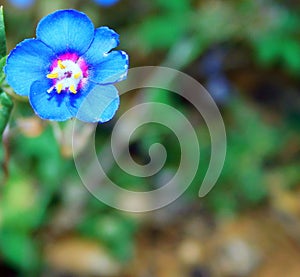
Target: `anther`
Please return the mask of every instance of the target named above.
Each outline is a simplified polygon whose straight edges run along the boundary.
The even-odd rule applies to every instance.
[[[81,73],[80,72],[75,74],[74,73],[74,78],[77,79],[79,79],[81,77]]]
[[[61,68],[59,69],[64,69],[67,67],[63,65],[61,60],[58,60],[58,66]]]
[[[61,93],[61,92],[63,88],[63,84],[59,83],[58,85],[57,83],[56,89],[58,94]]]
[[[74,94],[78,93],[77,92],[74,85],[71,85],[69,88],[70,91]]]
[[[58,73],[50,73],[49,75],[48,73],[46,77],[49,79],[57,79],[59,75]]]

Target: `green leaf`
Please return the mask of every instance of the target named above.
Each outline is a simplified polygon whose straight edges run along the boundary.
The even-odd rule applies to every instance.
[[[116,214],[110,214],[108,215],[99,215],[98,218],[94,216],[90,217],[84,219],[82,223],[78,226],[81,233],[89,237],[95,238],[102,242],[107,246],[111,253],[121,261],[127,261],[133,254],[134,236],[137,226],[136,222],[132,219],[120,216]]]
[[[174,0],[171,2],[163,0],[155,0],[156,4],[159,8],[164,10],[168,12],[172,12],[180,14],[184,11],[186,11],[190,10],[191,6],[191,5],[190,1],[184,0]]]
[[[175,14],[171,14],[169,15],[152,17],[142,23],[139,28],[139,38],[140,40],[148,50],[163,49],[167,49],[183,37],[185,33],[187,28],[186,19],[184,14],[179,15]]]
[[[4,73],[3,69],[6,63],[7,57],[8,56],[5,56],[1,58],[0,61],[0,84],[4,81],[5,77],[5,73]]]
[[[43,202],[44,198],[41,191],[37,189],[34,185],[34,180],[12,169],[11,173],[12,173],[9,179],[6,184],[1,191],[1,197],[2,195],[0,206],[2,221],[3,226],[21,231],[28,232],[39,226],[41,222],[45,206]]]
[[[6,41],[5,28],[3,12],[3,6],[1,6],[0,9],[0,58],[6,56],[7,49],[6,48]]]
[[[0,138],[8,122],[13,105],[13,102],[9,96],[4,92],[0,92]]]
[[[7,56],[2,56],[4,57],[0,58],[0,71],[2,71],[6,63]]]
[[[49,125],[39,136],[31,138],[26,136],[20,135],[16,138],[16,147],[23,150],[13,155],[18,161],[29,161],[25,164],[17,164],[20,166],[26,171],[30,173],[33,169],[40,182],[43,182],[44,188],[53,191],[59,186],[67,171],[71,170],[69,166],[73,165],[67,160],[62,159],[60,152],[59,146]]]
[[[285,42],[282,48],[282,53],[284,61],[288,69],[294,71],[297,75],[300,69],[300,46],[298,41],[297,40],[289,39],[284,39]]]
[[[1,230],[0,235],[0,244],[1,252],[6,261],[12,265],[21,269],[25,271],[32,271],[36,269],[38,265],[39,261],[39,257],[38,248],[35,242],[31,239],[29,235],[24,233],[20,233],[15,230],[8,229],[6,230]]]

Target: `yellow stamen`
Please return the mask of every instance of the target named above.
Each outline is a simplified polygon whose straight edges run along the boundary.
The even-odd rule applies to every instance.
[[[77,92],[74,85],[71,85],[69,88],[70,91],[74,94],[78,93]]]
[[[67,67],[63,65],[61,60],[58,60],[58,66],[61,68],[59,69],[64,69]]]
[[[58,85],[57,83],[56,89],[58,94],[61,93],[63,86],[60,82]]]
[[[49,79],[54,79],[58,78],[58,73],[50,73],[49,75],[48,73],[46,77]]]
[[[74,78],[77,79],[81,77],[81,73],[80,72],[75,74],[74,73]]]

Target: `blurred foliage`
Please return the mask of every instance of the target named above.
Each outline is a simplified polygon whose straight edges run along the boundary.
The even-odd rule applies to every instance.
[[[291,189],[299,183],[298,166],[299,162],[300,103],[299,99],[300,45],[299,35],[300,19],[299,7],[290,6],[286,1],[219,1],[159,0],[147,1],[121,0],[117,5],[107,8],[100,7],[91,1],[57,1],[39,0],[28,10],[19,10],[5,1],[4,5],[7,31],[7,45],[10,50],[22,39],[33,36],[36,22],[46,14],[61,8],[74,8],[84,11],[93,19],[95,26],[108,25],[120,32],[122,49],[129,53],[132,67],[146,65],[166,65],[186,72],[204,84],[208,81],[222,79],[220,92],[222,100],[219,104],[227,128],[228,143],[226,163],[217,185],[204,199],[198,199],[197,194],[210,157],[210,144],[209,135],[199,115],[194,108],[180,97],[170,93],[154,89],[143,100],[165,103],[175,107],[191,119],[198,135],[202,154],[199,170],[192,185],[183,196],[195,203],[199,203],[208,211],[219,216],[231,216],[241,211],[262,203],[268,199],[271,183],[269,176],[275,173],[284,180],[283,187]],[[45,122],[41,123],[21,99],[15,99],[15,107],[0,152],[2,171],[0,193],[0,251],[2,260],[28,276],[35,276],[44,265],[42,255],[44,245],[58,237],[73,233],[93,239],[106,247],[110,254],[122,262],[127,262],[134,254],[134,239],[140,223],[137,219],[114,210],[96,200],[83,189],[69,150],[71,137],[70,126],[73,122],[56,124]],[[134,159],[142,163],[147,163],[149,146],[157,141],[165,144],[169,154],[165,168],[157,176],[144,180],[125,174],[114,164],[110,169],[109,175],[115,182],[128,189],[143,190],[160,186],[161,176],[176,172],[180,153],[177,140],[167,128],[153,124],[141,129],[130,147]],[[4,82],[0,96],[0,133],[4,131],[12,106],[8,93],[14,95]],[[113,123],[107,123],[98,127],[96,143],[101,150],[108,146]],[[56,215],[70,210],[75,210],[75,219],[63,228],[55,221]],[[205,57],[209,54],[206,64],[211,65],[216,61],[209,53],[217,48],[224,51],[223,59],[218,56],[216,69],[207,69],[203,64]],[[138,101],[136,93],[122,97],[121,110],[125,111]],[[275,86],[270,88],[270,93],[257,89],[260,84],[268,81],[270,75]],[[5,49],[0,47],[0,80],[5,79],[2,70],[5,61]],[[4,45],[4,30],[0,19],[0,46]]]
[[[0,92],[0,139],[8,122],[9,118],[13,105],[13,103],[11,99],[5,92],[1,91]]]
[[[0,57],[3,58],[6,54],[6,39],[5,26],[4,22],[3,7],[1,7],[0,10]]]
[[[2,138],[2,135],[7,124],[9,119],[10,114],[12,109],[13,103],[9,96],[1,89],[0,90],[0,138]],[[4,8],[0,7],[0,85],[3,82],[5,77],[3,72],[3,68],[5,64],[6,60],[6,38],[4,22],[3,9]]]

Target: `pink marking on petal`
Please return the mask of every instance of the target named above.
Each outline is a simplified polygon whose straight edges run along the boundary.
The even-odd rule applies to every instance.
[[[50,67],[49,73],[50,72],[52,72],[54,68],[56,68],[58,64],[58,60],[56,58],[52,63]]]
[[[87,79],[85,78],[83,78],[78,85],[78,90],[81,90],[87,83]]]
[[[76,63],[79,58],[79,56],[75,53],[67,53],[60,55],[58,58],[53,61],[50,67],[50,71],[51,71],[58,66],[58,60],[64,61],[66,60],[70,60]]]
[[[77,61],[79,57],[76,53],[66,53],[62,55],[60,55],[58,59],[62,60],[62,61],[66,60],[70,60],[74,62],[78,62]]]
[[[88,77],[88,71],[89,67],[88,65],[83,58],[80,57],[77,62],[77,63],[81,69],[83,74],[83,77],[86,78]]]

